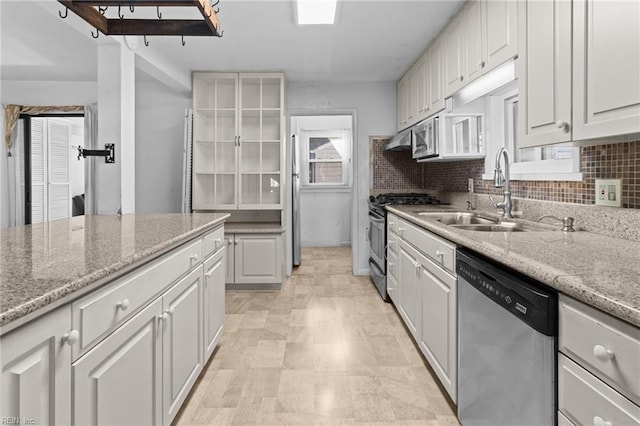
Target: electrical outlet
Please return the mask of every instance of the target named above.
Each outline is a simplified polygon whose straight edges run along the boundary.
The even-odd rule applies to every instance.
[[[473,178],[469,178],[468,181],[468,192],[473,193],[474,191],[474,180]]]
[[[621,179],[595,179],[595,195],[596,205],[616,207],[621,207]]]

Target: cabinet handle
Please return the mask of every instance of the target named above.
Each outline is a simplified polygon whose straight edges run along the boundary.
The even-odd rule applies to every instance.
[[[593,425],[596,426],[612,426],[612,423],[608,421],[606,421],[600,417],[599,416],[595,416],[593,419]]]
[[[159,315],[156,317],[158,321],[166,321],[164,320],[168,319],[168,313],[166,312],[164,312],[160,315]]]
[[[196,261],[200,258],[199,257],[198,254],[194,254],[189,257],[191,259],[189,260]]]
[[[436,250],[436,256],[440,258],[440,262],[443,262],[444,252],[440,251],[441,250]]]
[[[398,227],[398,232],[397,232],[399,236],[403,236],[404,228]]]
[[[602,362],[606,362],[615,358],[615,353],[611,350],[601,345],[595,345],[593,349],[593,352],[595,356],[598,360]]]
[[[232,239],[225,238],[225,240],[228,246],[229,245],[232,243]]]
[[[129,308],[130,304],[130,303],[129,299],[126,298],[116,304],[116,308],[125,311]]]
[[[234,241],[234,245],[238,245],[240,243],[237,241],[238,240]]]
[[[389,267],[396,265],[392,262],[388,262],[388,266],[391,266]]]
[[[74,329],[69,332],[70,333],[65,333],[62,337],[62,343],[65,343],[71,346],[78,342],[79,340],[79,331]]]
[[[464,81],[464,76],[460,76],[460,80],[461,82]]]
[[[167,308],[164,312],[164,313],[169,315],[173,315],[174,311],[174,308],[170,307],[171,308]]]
[[[555,124],[558,129],[563,129],[567,126],[567,122],[566,122],[562,120],[558,120]]]
[[[485,66],[485,61],[480,61],[479,66],[482,68],[486,67]]]
[[[205,275],[206,278],[211,278],[212,274],[212,271],[208,271],[210,272],[206,272]]]

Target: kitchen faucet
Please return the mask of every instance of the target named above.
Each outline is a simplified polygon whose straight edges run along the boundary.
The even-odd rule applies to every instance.
[[[499,208],[503,209],[503,213],[502,217],[506,219],[512,218],[511,209],[512,211],[512,203],[510,189],[509,157],[506,147],[501,147],[497,154],[494,175],[494,187],[499,188],[505,187],[503,191],[504,197],[502,203],[496,203],[491,195],[490,198],[495,208]],[[505,161],[504,168],[504,176],[500,164],[502,156],[504,156]]]

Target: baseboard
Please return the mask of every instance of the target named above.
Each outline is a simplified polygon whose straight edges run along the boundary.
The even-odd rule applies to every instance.
[[[301,245],[303,248],[322,247],[346,247],[351,246],[351,242],[349,241],[344,241],[318,242],[314,242],[302,241]]]

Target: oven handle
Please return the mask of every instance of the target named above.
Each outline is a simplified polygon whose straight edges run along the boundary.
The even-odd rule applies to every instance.
[[[383,223],[385,222],[385,218],[378,215],[370,211],[369,214],[369,216],[370,220],[371,220],[378,223]]]
[[[379,277],[385,277],[385,275],[375,262],[373,260],[369,259],[369,263],[370,269],[372,274]]]

